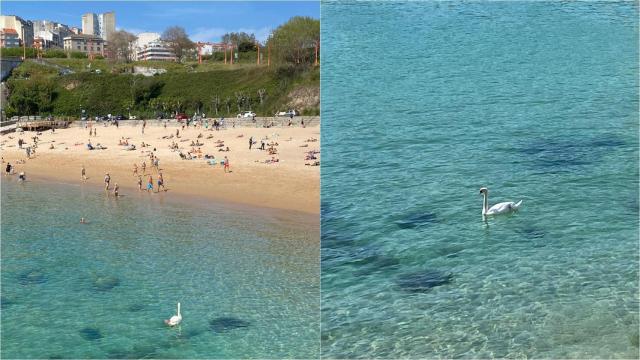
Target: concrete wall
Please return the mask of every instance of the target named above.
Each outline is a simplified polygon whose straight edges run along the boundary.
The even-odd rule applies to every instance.
[[[8,78],[12,70],[23,62],[20,58],[4,58],[2,59],[1,60],[0,66],[1,72],[1,81],[3,81],[7,78]]]

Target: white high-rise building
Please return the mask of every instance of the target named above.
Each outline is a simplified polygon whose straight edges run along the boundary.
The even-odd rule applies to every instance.
[[[82,32],[83,34],[99,36],[106,41],[109,41],[112,33],[115,32],[115,13],[113,12],[102,13],[102,14],[89,13],[82,15]]]

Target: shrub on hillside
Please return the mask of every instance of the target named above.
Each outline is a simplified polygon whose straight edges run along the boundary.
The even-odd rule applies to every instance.
[[[45,58],[67,58],[67,55],[63,50],[59,49],[51,49],[47,51],[43,54],[44,59]]]
[[[14,48],[0,48],[0,57],[23,57],[23,56],[26,51],[26,57],[29,58],[35,58],[36,56],[36,49],[32,48],[28,48],[24,49],[21,47],[16,47]]]
[[[74,52],[76,51],[68,53],[70,54],[70,58],[75,59],[83,59],[87,58],[87,54],[80,52]]]

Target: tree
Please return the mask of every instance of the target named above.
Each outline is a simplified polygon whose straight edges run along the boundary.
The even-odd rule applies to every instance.
[[[20,115],[36,115],[52,111],[52,102],[55,95],[54,92],[55,84],[51,79],[37,78],[28,80],[20,81],[10,81],[8,85],[11,95],[8,101],[7,112],[7,116]]]
[[[117,59],[123,59],[127,62],[133,61],[133,43],[137,38],[136,36],[124,30],[114,32],[111,36],[111,39],[108,46],[110,47],[112,56]]]
[[[212,104],[212,108],[215,112],[216,118],[218,115],[218,114],[220,103],[220,98],[217,94],[213,96],[211,100]]]
[[[277,28],[269,39],[267,44],[270,46],[276,58],[281,61],[296,64],[312,64],[315,60],[315,53],[316,49],[319,45],[320,29],[320,24],[319,20],[308,17],[303,17],[297,16],[292,18],[286,23]]]
[[[258,89],[257,93],[258,93],[260,104],[261,106],[263,103],[264,99],[266,95],[266,89],[262,88],[260,89]]]
[[[183,55],[189,50],[195,48],[195,44],[189,39],[183,27],[174,26],[166,29],[162,35],[161,39],[167,43],[173,51],[179,61],[181,61]]]
[[[245,32],[240,32],[236,33],[232,32],[226,34],[222,36],[222,42],[226,44],[233,44],[237,48],[239,52],[248,52],[254,50],[257,42],[254,34],[250,34]]]
[[[227,114],[229,114],[231,113],[230,109],[232,100],[231,99],[228,95],[224,100],[224,103],[227,109]]]

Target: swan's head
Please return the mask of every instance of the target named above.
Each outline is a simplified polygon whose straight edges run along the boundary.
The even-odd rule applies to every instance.
[[[480,194],[484,194],[488,193],[488,189],[484,187],[482,188],[480,188]]]

